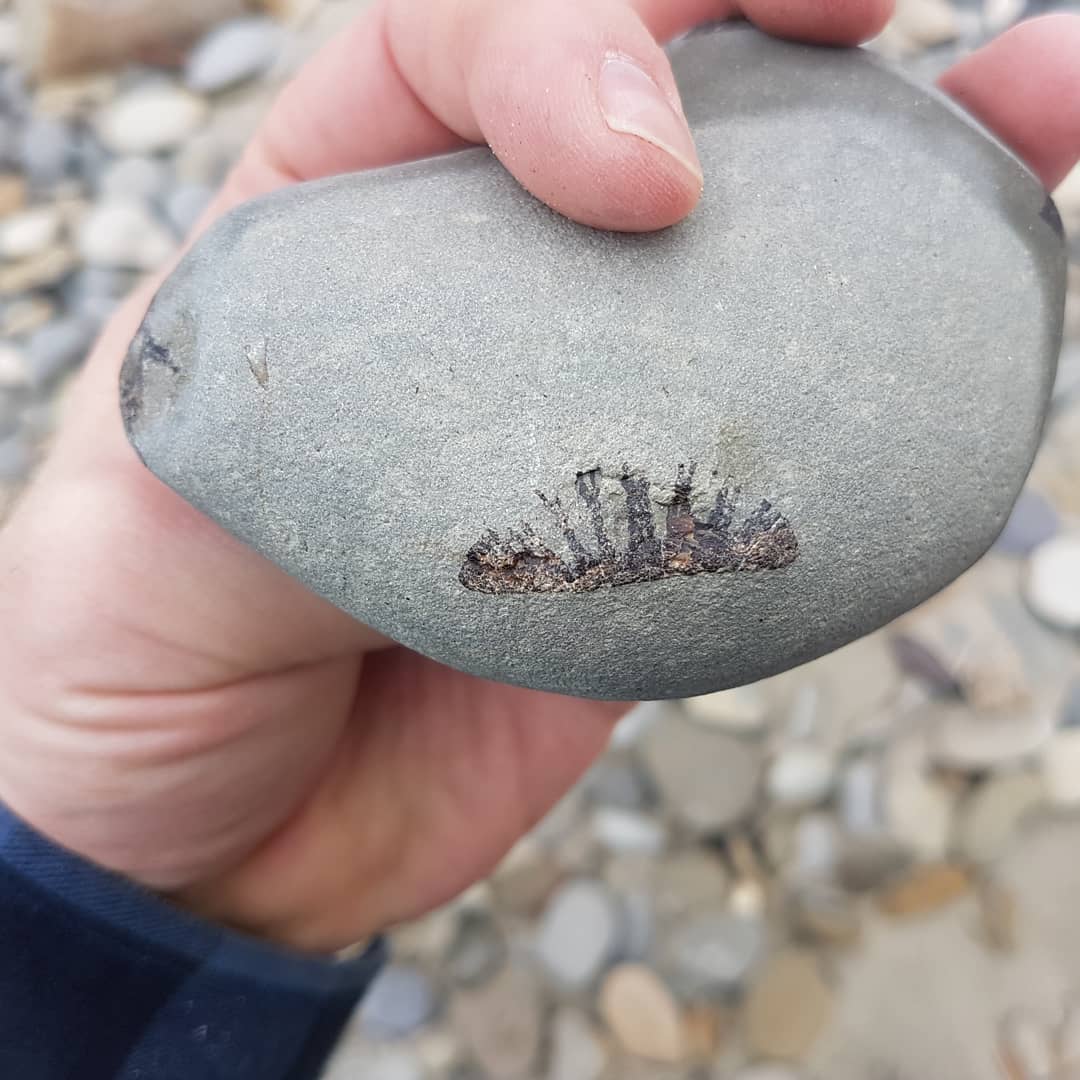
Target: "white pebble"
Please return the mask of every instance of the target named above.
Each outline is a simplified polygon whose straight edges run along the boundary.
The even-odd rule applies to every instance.
[[[1041,769],[1049,801],[1055,805],[1066,808],[1080,806],[1080,728],[1067,728],[1057,731],[1043,751],[1041,757]]]
[[[919,768],[902,761],[890,769],[887,777],[885,791],[885,810],[889,833],[908,850],[921,859],[932,861],[944,858],[950,842],[955,801],[948,791]]]
[[[97,266],[149,270],[159,267],[173,253],[175,242],[169,230],[155,219],[143,205],[133,201],[114,200],[97,206],[88,213],[81,224],[78,236],[79,251],[86,263]]]
[[[781,805],[792,806],[807,806],[821,801],[830,791],[835,777],[835,764],[831,755],[821,746],[807,742],[792,744],[782,749],[770,765],[766,779],[768,794],[773,801]]]
[[[192,90],[204,93],[214,93],[254,77],[273,63],[283,43],[283,34],[281,26],[270,18],[254,16],[229,21],[211,31],[190,54],[185,71],[185,83]]]
[[[1063,535],[1054,538],[1041,545],[1033,552],[1029,561],[1025,589],[1027,602],[1037,616],[1056,627],[1067,630],[1080,630],[1080,536]]]
[[[42,206],[25,210],[0,221],[0,256],[14,260],[33,257],[47,250],[57,238],[61,225],[61,216],[53,206]]]
[[[99,193],[103,200],[117,199],[146,201],[155,200],[161,196],[169,182],[169,169],[162,161],[145,156],[138,155],[119,158],[109,164],[102,173],[98,185]]]
[[[164,82],[137,88],[118,98],[99,112],[95,119],[96,131],[103,144],[115,154],[146,154],[174,148],[200,127],[207,115],[208,107],[205,100],[180,87]]]
[[[664,850],[667,838],[665,829],[659,821],[648,815],[613,806],[597,808],[592,814],[592,829],[597,840],[610,851],[623,854],[657,855]]]
[[[18,18],[15,13],[5,13],[0,18],[0,63],[5,64],[10,63],[18,59],[20,48],[20,36]]]
[[[25,386],[29,383],[29,376],[26,358],[21,349],[11,343],[0,341],[0,389],[13,389]]]

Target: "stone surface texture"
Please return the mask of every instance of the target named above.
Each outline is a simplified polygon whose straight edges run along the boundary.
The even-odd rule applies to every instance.
[[[1060,341],[1065,258],[1059,219],[1034,176],[935,93],[912,85],[867,54],[780,43],[739,25],[695,34],[674,48],[673,63],[710,186],[689,220],[657,235],[606,234],[568,223],[535,201],[483,150],[288,190],[239,209],[213,229],[160,291],[124,369],[122,399],[129,433],[148,466],[192,503],[358,619],[452,666],[508,682],[599,697],[676,697],[744,683],[812,658],[884,623],[940,589],[985,552],[1006,520],[1036,449]],[[689,531],[702,546],[678,546]]]

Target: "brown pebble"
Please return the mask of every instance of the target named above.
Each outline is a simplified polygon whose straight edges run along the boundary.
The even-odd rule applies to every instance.
[[[730,1015],[704,1002],[687,1007],[683,1020],[683,1027],[687,1056],[694,1061],[706,1062],[712,1059],[716,1054],[723,1038],[730,1026]]]
[[[896,917],[914,916],[933,912],[958,898],[969,890],[971,883],[968,873],[960,867],[946,863],[933,863],[918,866],[902,879],[886,887],[877,897],[878,906],[884,913]]]
[[[681,1010],[672,993],[655,973],[642,965],[624,964],[612,969],[601,987],[599,1004],[601,1013],[623,1049],[630,1053],[653,1061],[677,1063],[686,1059],[688,1053],[687,1038]]]
[[[803,1060],[827,1023],[833,1006],[833,993],[821,977],[817,958],[810,950],[794,948],[780,951],[770,959],[760,977],[751,989],[744,1008],[744,1034],[747,1047],[752,1056],[791,1061]]]
[[[25,207],[27,199],[27,185],[25,180],[21,175],[10,173],[0,173],[0,217],[8,216],[21,210]]]
[[[862,930],[859,908],[855,899],[838,888],[822,885],[801,889],[788,900],[788,917],[795,936],[807,942],[840,947],[852,946],[859,942]]]

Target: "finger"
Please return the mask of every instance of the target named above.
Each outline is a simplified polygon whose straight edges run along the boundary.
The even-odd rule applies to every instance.
[[[893,14],[894,0],[740,0],[742,13],[764,31],[776,36],[816,43],[839,45],[855,45],[880,33]]]
[[[362,169],[441,152],[469,142],[487,142],[527,188],[565,214],[590,224],[617,229],[649,229],[670,224],[692,208],[700,188],[699,166],[684,124],[668,61],[656,43],[706,20],[727,18],[740,12],[735,0],[595,0],[525,0],[510,6],[482,0],[435,6],[410,0],[387,0],[324,51],[283,94],[214,212],[286,182]],[[742,10],[768,32],[842,44],[875,34],[889,17],[892,0],[821,0],[809,5],[788,0],[749,0]],[[606,64],[614,54],[624,63]]]
[[[1024,159],[1049,189],[1055,188],[1080,158],[1080,17],[1073,15],[1052,15],[1020,24],[989,44],[955,65],[940,80],[940,86]]]

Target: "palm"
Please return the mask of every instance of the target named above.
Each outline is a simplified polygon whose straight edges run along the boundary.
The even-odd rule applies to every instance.
[[[509,845],[545,812],[603,746],[618,706],[575,701],[494,684],[463,675],[403,649],[393,648],[356,661],[345,661],[296,675],[299,697],[337,695],[332,685],[353,685],[355,702],[347,714],[320,717],[321,739],[334,744],[324,770],[308,795],[293,806],[279,826],[269,806],[261,828],[271,827],[268,840],[223,879],[205,878],[188,896],[195,905],[210,894],[209,913],[256,909],[254,927],[301,944],[320,946],[346,941],[361,907],[371,928],[412,917],[449,898],[489,870]],[[276,897],[267,925],[259,925],[257,898],[272,888]],[[283,898],[294,897],[296,926],[282,916]],[[284,746],[281,768],[295,773],[295,756]],[[301,752],[310,732],[300,730],[293,750]],[[310,911],[326,911],[326,923],[311,924]]]

